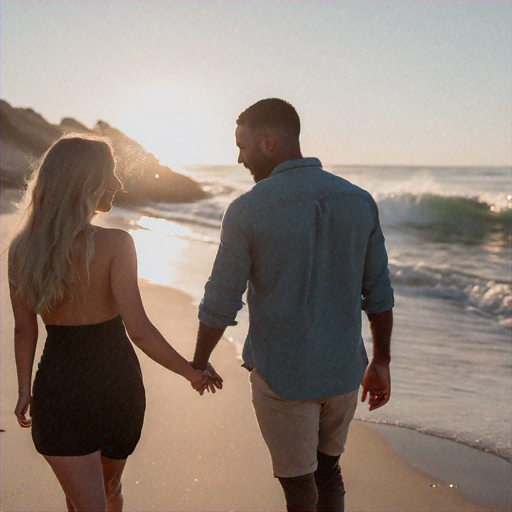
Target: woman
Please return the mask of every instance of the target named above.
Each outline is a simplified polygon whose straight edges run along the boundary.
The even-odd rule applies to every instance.
[[[170,346],[146,316],[138,287],[136,253],[131,236],[123,230],[99,228],[90,222],[97,213],[110,211],[115,194],[120,185],[115,173],[115,162],[110,145],[104,140],[79,136],[69,136],[58,140],[45,154],[27,189],[30,200],[23,225],[9,247],[9,279],[15,324],[15,353],[18,377],[19,396],[15,412],[21,427],[32,427],[32,435],[36,448],[50,464],[64,491],[69,511],[122,510],[121,477],[127,458],[133,451],[140,437],[145,412],[145,396],[140,367],[134,350],[126,335],[125,326],[131,340],[153,360],[190,381],[193,387],[200,392],[222,387],[220,376],[196,370]],[[32,386],[32,370],[38,333],[37,314],[45,323],[48,335],[39,367]],[[29,408],[32,418],[26,417]]]

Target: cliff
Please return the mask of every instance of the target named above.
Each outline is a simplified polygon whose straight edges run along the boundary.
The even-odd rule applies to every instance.
[[[39,157],[53,142],[65,133],[93,133],[108,137],[112,141],[117,161],[117,170],[122,180],[127,193],[117,195],[115,202],[120,205],[141,204],[152,202],[188,202],[204,198],[206,194],[197,183],[189,178],[172,171],[169,167],[160,165],[154,155],[145,151],[141,145],[104,121],[100,121],[91,129],[71,118],[64,118],[59,125],[50,124],[40,115],[31,109],[15,108],[5,101],[0,99],[0,182],[2,187],[21,187],[33,161]]]

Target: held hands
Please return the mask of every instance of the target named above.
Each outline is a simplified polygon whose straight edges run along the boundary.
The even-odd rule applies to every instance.
[[[205,390],[209,392],[215,393],[216,389],[222,389],[223,385],[222,386],[223,380],[217,373],[213,367],[210,363],[208,363],[206,369],[202,371],[200,370],[195,370],[197,377],[197,379],[191,382],[192,387],[202,396]]]
[[[26,417],[27,409],[31,417],[31,411],[32,399],[31,395],[20,394],[17,402],[16,407],[14,412],[21,427],[28,428],[32,425],[32,419]]]
[[[365,402],[367,395],[369,395],[369,410],[371,411],[383,406],[389,401],[390,397],[391,386],[389,365],[381,365],[373,362],[368,365],[362,383],[363,393],[362,391],[361,402]]]

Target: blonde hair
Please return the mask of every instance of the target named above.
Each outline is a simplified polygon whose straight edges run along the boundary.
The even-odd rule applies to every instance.
[[[56,142],[45,152],[29,181],[25,197],[28,202],[22,225],[9,246],[9,279],[16,287],[27,307],[37,313],[46,312],[62,302],[73,300],[76,296],[76,284],[80,281],[76,256],[72,251],[79,235],[85,236],[87,276],[94,251],[94,233],[90,222],[94,215],[98,204],[112,178],[115,166],[113,151],[108,140],[90,136],[67,135]]]

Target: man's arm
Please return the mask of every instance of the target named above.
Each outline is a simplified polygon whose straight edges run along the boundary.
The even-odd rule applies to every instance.
[[[199,326],[195,351],[194,358],[191,364],[194,368],[204,370],[206,369],[210,355],[221,338],[226,328],[221,328],[221,329],[208,326],[202,322],[199,322]]]
[[[363,403],[369,393],[369,411],[374,410],[386,404],[390,398],[391,386],[389,365],[391,361],[390,350],[390,346],[393,323],[393,312],[390,310],[385,312],[369,314],[368,315],[373,342],[373,355],[372,360],[368,366],[365,373],[362,384],[363,389],[361,400]]]
[[[389,366],[391,360],[390,349],[391,338],[393,323],[393,311],[389,310],[381,313],[368,314],[368,318],[373,342],[373,355],[372,362],[373,362],[382,366]]]
[[[367,369],[362,383],[363,391],[361,399],[364,403],[369,393],[369,407],[372,411],[384,405],[389,401],[391,388],[389,366],[391,361],[390,352],[390,345],[393,322],[394,293],[389,279],[388,260],[384,238],[380,224],[377,205],[371,197],[370,205],[374,212],[374,225],[368,241],[362,287],[363,308],[368,316],[373,343],[373,357]]]
[[[247,287],[251,264],[249,242],[241,212],[234,201],[225,212],[222,223],[220,246],[213,267],[211,275],[205,287],[205,294],[199,308],[199,325],[196,348],[192,367],[205,369],[208,364],[209,357],[228,326],[237,324],[235,320],[237,313],[243,306],[242,297]]]

